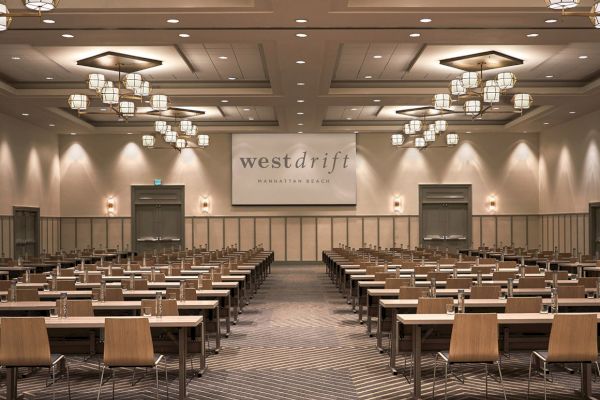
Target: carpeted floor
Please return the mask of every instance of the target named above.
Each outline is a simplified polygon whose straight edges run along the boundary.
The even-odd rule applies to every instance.
[[[272,273],[240,318],[230,337],[222,341],[223,351],[208,358],[208,372],[202,377],[191,380],[188,389],[190,399],[222,400],[279,399],[299,400],[354,399],[409,399],[411,387],[402,376],[392,376],[387,367],[387,354],[379,354],[375,347],[375,339],[366,335],[364,326],[358,324],[356,316],[327,277],[323,264],[311,266],[291,266],[275,265]],[[515,354],[502,365],[508,399],[524,399],[526,395],[528,354]],[[97,391],[98,377],[95,364],[73,361],[71,365],[73,399],[94,399]],[[482,373],[477,369],[465,372],[466,381],[463,385],[455,379],[449,381],[448,399],[465,399],[484,398]],[[124,371],[117,376],[116,399],[154,398],[152,374],[132,388],[129,384],[130,375]],[[553,373],[554,383],[547,383],[551,399],[574,399],[580,376],[556,369]],[[44,384],[46,375],[41,372],[19,381],[21,391],[29,393],[27,398],[38,399],[52,398]],[[424,364],[423,394],[425,398],[431,398],[432,358],[427,354]],[[170,397],[177,398],[176,356],[173,356],[170,374]],[[490,378],[490,398],[501,398],[501,392],[497,383]],[[534,398],[542,398],[542,380],[538,377],[534,382]],[[57,383],[57,398],[66,398],[64,380]],[[103,398],[110,398],[110,383],[105,389]],[[594,382],[594,389],[600,396],[600,387]]]

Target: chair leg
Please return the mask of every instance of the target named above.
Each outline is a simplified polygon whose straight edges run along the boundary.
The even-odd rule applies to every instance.
[[[544,394],[544,400],[548,399],[547,398],[546,383],[546,377],[547,365],[545,361],[543,363],[543,376]]]
[[[67,381],[68,395],[68,399],[70,400],[71,398],[71,394],[70,379],[69,368],[67,360],[66,361],[66,357],[64,361],[65,363],[66,375]]]
[[[100,400],[101,392],[102,391],[103,379],[106,366],[102,366],[101,370],[100,385],[97,397],[97,400]]]
[[[448,370],[449,362],[447,361],[445,361],[445,371],[444,394],[444,400],[447,400],[447,392],[448,374]]]
[[[115,386],[115,370],[113,367],[112,372],[112,400],[114,400]]]
[[[159,371],[157,367],[153,368],[155,369],[156,389],[156,400],[159,400]]]
[[[52,396],[53,400],[55,400],[55,384],[56,378],[56,365],[57,364],[53,365],[51,369],[52,373]]]
[[[435,399],[435,394],[436,376],[436,372],[438,359],[438,355],[436,354],[434,362],[433,380],[432,393],[432,399]]]
[[[166,358],[164,359],[165,369],[165,380],[166,388],[167,400],[169,399],[169,389],[168,372],[168,366]]]
[[[498,361],[497,366],[498,366],[498,370],[500,381],[501,388],[503,392],[504,398],[504,400],[508,400],[507,399],[505,388],[503,383],[503,379],[501,370],[501,366],[500,361]]]
[[[488,365],[486,364],[484,364],[485,370],[485,397],[487,400],[488,396]]]
[[[528,400],[529,398],[530,390],[531,376],[533,360],[534,354],[533,356],[533,352],[530,356],[530,360],[528,378],[527,397]]]

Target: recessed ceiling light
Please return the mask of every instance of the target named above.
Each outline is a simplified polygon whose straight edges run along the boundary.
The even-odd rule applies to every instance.
[[[74,135],[73,136],[78,134],[75,132],[71,132],[70,135]]]
[[[586,55],[582,55],[577,58],[581,59],[588,59],[588,56]]]
[[[306,101],[302,99],[299,99],[298,98],[297,103],[303,103]]]
[[[108,110],[105,108],[102,108],[99,110],[104,112]]]
[[[254,121],[254,117],[249,117],[248,120],[253,121]]]
[[[49,80],[54,80],[54,78],[52,77],[47,77],[44,79]]]
[[[22,113],[21,115],[26,117],[30,115],[29,113]]]
[[[300,38],[304,38],[308,37],[308,34],[304,33],[298,33],[297,32],[296,37]]]
[[[420,22],[423,23],[428,23],[432,22],[432,19],[428,18],[424,18],[420,19]]]
[[[304,64],[307,62],[303,60],[298,60],[297,59],[296,64]]]
[[[297,115],[304,115],[304,112],[297,112]]]
[[[573,114],[572,115],[577,113],[575,112],[577,111],[570,111],[569,114]]]
[[[473,133],[470,131],[466,131],[467,134]]]
[[[14,60],[21,60],[21,57],[16,56],[12,56],[11,59]]]
[[[551,24],[554,23],[559,22],[555,19],[548,19],[544,21],[546,22],[545,23]]]
[[[301,134],[303,133],[303,131],[299,131],[296,133]]]
[[[358,109],[356,108],[351,108],[351,111],[358,111]]]
[[[219,56],[218,58],[221,60],[226,60],[229,58],[226,56]]]
[[[231,81],[236,80],[237,80],[237,77],[228,77],[228,80],[233,80]]]
[[[493,110],[498,110],[501,108],[497,107],[493,107]]]
[[[302,18],[298,18],[300,19],[296,19],[295,22],[300,23],[307,23],[308,21],[309,20]]]
[[[373,55],[373,58],[376,59],[380,59],[384,56],[380,55]]]
[[[127,135],[133,135],[133,132],[127,132]]]
[[[545,77],[549,79],[554,78],[554,75],[546,75]]]
[[[54,24],[55,22],[54,20],[50,19],[45,19],[44,18],[43,23],[50,24]]]
[[[346,120],[352,120],[352,117],[346,117]]]
[[[412,38],[417,38],[421,36],[421,34],[419,33],[412,33],[408,36]]]
[[[51,123],[50,122],[49,127],[55,127],[55,124]]]
[[[65,34],[60,35],[64,38],[74,38],[74,35],[65,33]]]
[[[243,111],[250,111],[250,108],[244,108]]]
[[[226,99],[224,99],[220,101],[222,102],[220,103],[227,103],[230,101]]]
[[[379,99],[373,99],[373,102],[378,103],[382,101]]]
[[[358,134],[360,132],[358,131],[354,131],[354,134]]]
[[[172,24],[176,24],[179,23],[179,20],[177,19],[169,19],[165,22]]]
[[[303,123],[299,123],[296,125],[300,126],[304,126],[304,124]]]
[[[537,33],[532,33],[525,35],[529,38],[534,38],[539,36],[539,34]]]
[[[305,83],[303,82],[297,82],[297,86],[305,86]]]
[[[370,75],[367,75],[363,77],[366,79],[370,79],[374,78]]]
[[[189,38],[190,36],[189,34],[185,33],[181,33],[180,32],[179,37],[184,38]]]
[[[545,122],[542,124],[546,125],[549,125],[549,122]]]

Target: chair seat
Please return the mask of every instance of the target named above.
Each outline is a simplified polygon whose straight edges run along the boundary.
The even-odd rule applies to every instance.
[[[548,351],[546,350],[538,350],[532,352],[535,356],[541,360],[541,361],[549,363],[588,363],[593,362],[595,361],[586,360],[580,361],[582,360],[556,361],[548,361]]]
[[[4,365],[4,367],[9,368],[27,367],[28,368],[50,368],[54,366],[65,359],[65,356],[61,354],[51,354],[51,358],[50,363],[49,365],[45,364],[35,365]]]
[[[164,359],[164,355],[159,354],[155,354],[153,364],[149,365],[131,365],[111,364],[105,364],[106,367],[111,368],[134,367],[141,367],[139,368],[148,367],[155,367]]]
[[[439,357],[443,359],[446,362],[450,364],[493,364],[497,361],[460,361],[458,362],[449,360],[449,351],[442,351],[437,353]]]

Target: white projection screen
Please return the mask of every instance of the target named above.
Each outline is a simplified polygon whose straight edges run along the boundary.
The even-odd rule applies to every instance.
[[[356,134],[232,134],[232,205],[356,205]]]

